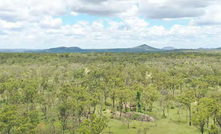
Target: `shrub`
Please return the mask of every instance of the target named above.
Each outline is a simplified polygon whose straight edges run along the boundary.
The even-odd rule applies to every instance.
[[[104,111],[108,110],[107,109],[107,107],[105,107],[101,110]]]

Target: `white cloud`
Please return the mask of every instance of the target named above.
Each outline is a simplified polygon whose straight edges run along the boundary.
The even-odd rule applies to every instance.
[[[148,35],[151,36],[161,37],[167,35],[168,33],[168,31],[162,26],[152,26],[154,27],[150,27],[148,30]]]
[[[145,43],[154,47],[173,46],[177,48],[185,48],[212,47],[216,47],[218,41],[221,41],[220,37],[221,31],[221,26],[187,26],[175,25],[169,29],[162,26],[149,26],[145,22],[143,25],[142,20],[135,20],[134,22],[129,19],[120,21],[107,20],[107,22],[101,21],[95,21],[91,24],[85,21],[81,21],[73,25],[67,25],[54,28],[46,29],[48,28],[42,29],[37,23],[35,27],[31,26],[25,30],[20,32],[13,31],[11,32],[7,32],[0,37],[1,42],[0,43],[1,48],[9,46],[4,46],[4,44],[9,44],[13,47],[18,46],[16,47],[39,48],[45,48],[63,46],[78,46],[84,48],[104,48],[129,47],[133,47]],[[127,29],[123,28],[126,24],[131,26],[132,28]],[[46,19],[49,22],[55,20],[50,17]],[[105,22],[106,23],[110,24],[106,27],[104,26]],[[22,44],[22,46],[18,45]]]
[[[138,16],[139,10],[138,6],[134,4],[135,5],[130,5],[132,6],[123,12],[118,14],[119,17],[127,17]]]
[[[14,22],[16,23],[9,22],[2,20],[0,20],[0,29],[15,29],[13,30],[18,29],[19,29],[23,27],[23,24],[20,22]]]
[[[221,24],[221,1],[219,5],[215,5],[211,6],[206,9],[206,13],[204,15],[197,18],[191,22],[191,24],[198,25],[216,25]]]
[[[92,24],[92,26],[93,30],[97,31],[101,31],[104,30],[104,26],[102,21],[94,21]]]
[[[205,8],[206,10],[208,6],[218,4],[218,0],[176,0],[138,0],[139,5],[140,13],[148,18],[157,19],[176,18],[185,18],[189,17],[189,18],[193,17],[197,17],[201,16],[205,14]]]
[[[146,29],[149,24],[144,20],[138,17],[126,17],[122,18],[123,21],[124,22],[126,27],[130,29],[140,30],[145,29]]]
[[[43,28],[60,28],[62,25],[62,20],[60,18],[56,18],[54,19],[50,16],[45,16],[41,22],[40,20],[40,26]]]
[[[119,22],[113,21],[109,20],[111,21],[108,21],[109,27],[106,29],[110,30],[114,30],[112,31],[118,30],[125,25],[124,24],[123,22]]]
[[[199,36],[197,35],[202,34],[202,28],[197,26],[185,26],[179,25],[175,25],[170,29],[169,33],[172,35],[179,35],[183,37],[187,37],[190,36],[188,37]]]
[[[145,43],[157,47],[168,46],[168,45],[176,47],[203,47],[203,45],[211,45],[211,47],[217,46],[217,42],[221,41],[220,37],[221,33],[221,5],[220,0],[137,0],[30,0],[26,1],[22,0],[0,0],[0,48],[9,47],[46,48],[60,46],[79,46],[85,48],[131,47]],[[155,25],[147,19],[159,19],[159,21],[163,19],[180,19],[185,18],[192,19],[190,26],[175,25],[170,27]],[[106,19],[100,18],[92,22],[77,20],[77,22],[71,25],[66,24],[68,21],[63,21],[60,17],[68,14],[73,16],[79,16],[83,14],[98,16],[110,17],[112,18]]]
[[[27,3],[26,3],[21,0],[1,0],[0,5],[0,19],[8,21],[19,21],[24,18],[25,18],[27,14],[26,15],[27,7]]]
[[[73,12],[69,13],[73,16],[78,16],[80,14],[76,12],[71,11]]]
[[[30,10],[30,14],[33,15],[41,16],[46,15],[57,16],[64,15],[67,11],[68,4],[68,0],[50,0],[44,1],[42,0],[40,3],[39,0],[31,0],[28,5],[29,5]]]
[[[170,19],[191,18],[195,17],[198,21],[194,24],[215,24],[220,23],[220,7],[221,3],[220,0],[158,0],[49,0],[45,1],[41,0],[32,0],[28,1],[20,0],[1,0],[0,5],[0,19],[8,21],[31,21],[33,22],[41,20],[44,15],[57,17],[66,14],[70,11],[70,15],[76,16],[80,13],[99,16],[103,16],[108,17],[108,16],[117,17],[132,17],[141,15],[151,19]],[[214,17],[208,22],[208,17],[212,15]]]
[[[135,4],[137,2],[133,0],[98,0],[94,1],[84,0],[75,0],[69,5],[71,5],[71,9],[72,11],[81,13],[94,15],[101,16],[115,16],[120,13],[122,13],[126,11],[131,8],[131,6]]]

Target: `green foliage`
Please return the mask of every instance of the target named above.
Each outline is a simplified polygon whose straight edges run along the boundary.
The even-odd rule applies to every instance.
[[[38,112],[36,111],[29,111],[31,112],[23,113],[23,115],[18,118],[19,125],[16,131],[16,133],[21,134],[25,134],[34,133],[38,123],[39,123]]]
[[[150,86],[146,87],[146,89],[142,94],[142,103],[149,106],[149,111],[151,112],[153,109],[153,103],[159,99],[160,95],[159,91],[154,87],[152,85],[148,85]]]
[[[79,133],[82,134],[98,134],[102,133],[102,132],[108,125],[107,126],[108,120],[106,117],[98,117],[94,114],[91,114],[89,119],[85,120],[80,126],[80,128],[78,130]]]
[[[219,132],[219,131],[216,125],[212,124],[210,127],[210,129],[209,134],[218,134]]]
[[[189,112],[189,124],[191,127],[192,123],[192,109],[191,105],[192,103],[195,99],[195,94],[193,90],[186,90],[184,95],[180,95],[178,98],[178,101],[183,104],[188,108]],[[198,116],[199,118],[201,117],[199,116]]]
[[[112,124],[111,128],[114,133],[128,133],[146,132],[155,133],[196,133],[196,129],[207,132],[211,123],[218,125],[221,129],[221,111],[220,107],[221,101],[221,94],[220,90],[221,82],[220,78],[221,74],[221,53],[174,53],[170,53],[89,53],[41,54],[34,54],[28,53],[20,54],[0,54],[0,133],[68,133],[76,133],[77,130],[82,133],[96,133],[105,132],[106,124]],[[154,123],[148,123],[141,121],[130,121],[136,117],[124,118],[128,113],[137,111],[149,115],[154,121]],[[129,129],[116,119],[120,119],[129,126],[134,126],[134,129]],[[215,133],[216,128],[210,127],[211,133]],[[109,122],[106,121],[105,116],[113,119]],[[138,126],[142,123],[146,125],[143,128]],[[195,127],[188,126],[188,121],[191,126],[192,121]],[[165,119],[162,119],[162,112]],[[94,122],[99,122],[96,126]],[[182,129],[187,131],[178,131]]]
[[[209,117],[216,111],[216,104],[214,99],[208,98],[201,98],[199,101],[199,103],[197,107],[197,111],[193,116],[193,122],[194,126],[195,126],[199,129],[202,134],[204,133],[204,127],[207,122]]]
[[[137,91],[137,98],[138,112],[140,112],[141,114],[142,110],[141,97],[141,92],[139,91]]]
[[[18,127],[17,116],[17,108],[14,106],[5,106],[1,112],[0,113],[0,132],[5,133],[11,134],[13,130],[17,125]]]

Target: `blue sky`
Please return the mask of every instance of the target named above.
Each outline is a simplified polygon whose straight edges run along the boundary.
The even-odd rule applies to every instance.
[[[73,25],[77,23],[79,21],[86,21],[90,23],[91,25],[94,21],[99,20],[103,20],[106,22],[103,23],[105,27],[109,26],[108,23],[104,23],[107,22],[105,20],[110,20],[118,22],[122,22],[123,20],[121,18],[115,17],[109,17],[97,16],[85,14],[78,14],[78,15],[73,17],[71,14],[66,14],[62,16],[58,16],[62,19],[63,23],[63,25]],[[148,22],[149,24],[149,26],[163,26],[167,29],[171,29],[170,28],[177,24],[180,25],[189,25],[190,21],[190,19],[184,19],[170,20],[166,20],[152,19],[148,19],[144,17],[140,16],[138,17]]]
[[[43,49],[62,46],[71,47],[75,46],[83,48],[111,48],[132,47],[144,44],[159,48],[170,46],[178,48],[197,48],[201,47],[210,48],[221,47],[220,43],[221,41],[221,0],[175,0],[90,0],[32,0],[28,1],[20,0],[0,0],[0,49],[13,48]]]

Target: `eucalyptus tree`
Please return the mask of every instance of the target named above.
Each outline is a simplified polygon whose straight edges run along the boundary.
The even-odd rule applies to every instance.
[[[146,106],[149,106],[149,111],[151,112],[153,109],[153,103],[158,100],[159,96],[160,98],[160,94],[159,92],[156,88],[151,85],[147,86],[146,89],[145,87],[143,92],[142,95],[142,103],[146,105],[144,108],[146,111]]]
[[[62,102],[58,107],[59,114],[58,117],[60,123],[62,127],[62,133],[65,134],[65,130],[67,129],[68,121],[68,119],[71,114],[71,103],[67,102]]]
[[[34,88],[34,86],[30,84],[27,84],[22,88],[21,93],[22,97],[22,101],[25,105],[26,104],[27,108],[27,112],[28,111],[33,109],[30,109],[29,104],[33,104],[38,95],[38,91],[37,90],[35,86]]]
[[[209,117],[213,114],[216,109],[216,106],[215,99],[207,98],[201,98],[199,101],[198,105],[197,106],[197,110],[195,114],[193,114],[193,125],[197,127],[200,131],[203,134],[204,132],[204,127],[205,125],[208,121]]]
[[[26,112],[25,112],[21,115],[18,117],[17,121],[19,124],[19,125],[16,130],[16,134],[32,133],[35,133],[36,128],[40,121],[39,120],[39,115],[38,111],[34,110]]]
[[[117,95],[116,96],[117,90],[123,86],[123,82],[122,78],[118,77],[119,78],[115,77],[111,77],[108,83],[109,87],[111,88],[110,95],[110,96],[112,100],[112,105],[114,109],[115,107],[115,103]]]
[[[0,112],[0,132],[9,134],[14,133],[15,130],[18,125],[17,118],[18,116],[17,112],[17,108],[15,106],[11,105],[12,106],[5,106]]]
[[[79,129],[78,130],[79,133],[82,134],[101,134],[103,131],[108,125],[108,123],[107,125],[108,121],[107,117],[97,117],[96,114],[91,114],[89,119],[83,121],[83,123],[81,124]]]
[[[6,104],[13,103],[11,104],[15,104],[19,103],[20,95],[19,88],[19,84],[18,80],[14,79],[15,78],[10,78],[8,81],[4,82],[2,86],[4,93],[4,94],[6,97]]]
[[[192,123],[192,102],[196,101],[195,100],[195,92],[192,90],[188,90],[182,95],[178,96],[178,101],[186,106],[189,111],[189,124],[191,127]]]

